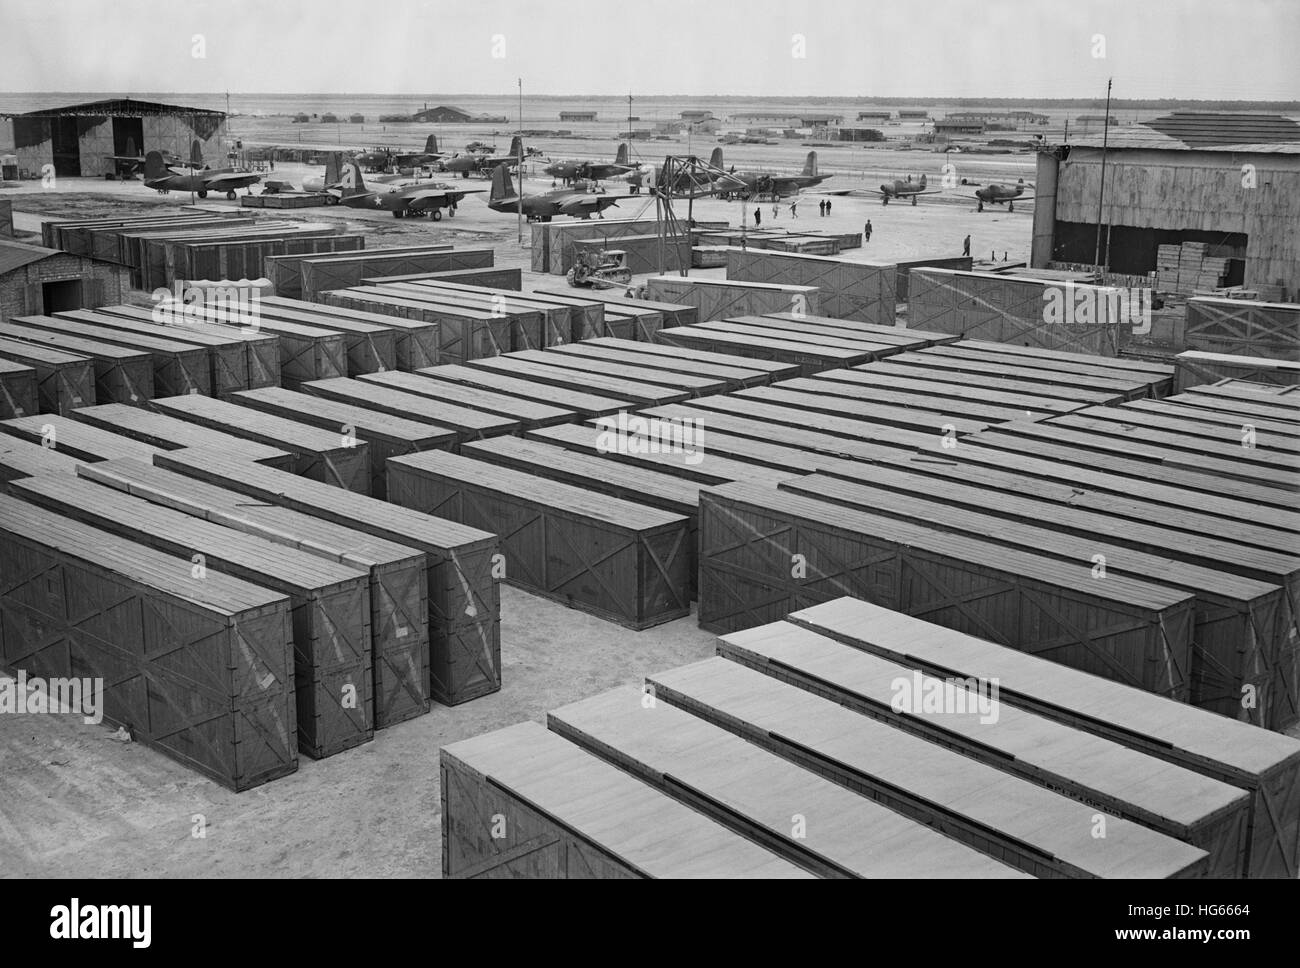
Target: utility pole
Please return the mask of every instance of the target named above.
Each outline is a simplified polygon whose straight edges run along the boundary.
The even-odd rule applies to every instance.
[[[1112,79],[1108,79],[1105,117],[1103,135],[1103,149],[1101,161],[1097,224],[1095,254],[1094,265],[1101,269],[1101,248],[1105,177],[1107,156]]]
[[[522,135],[522,78],[518,78],[518,116],[519,120],[518,137],[518,162],[517,171],[519,182],[517,198],[517,220],[518,244],[522,246],[523,238],[523,220],[522,203],[524,188],[523,150]]]

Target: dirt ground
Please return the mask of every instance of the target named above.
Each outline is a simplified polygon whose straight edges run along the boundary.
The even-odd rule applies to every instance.
[[[638,633],[506,586],[502,591],[502,691],[456,707],[435,706],[430,714],[378,732],[373,742],[319,762],[301,757],[298,773],[236,795],[148,747],[114,739],[113,731],[68,715],[4,715],[0,725],[0,877],[439,877],[441,872],[439,746],[529,719],[544,723],[545,711],[710,655],[715,637],[698,629],[693,616]],[[206,837],[194,837],[198,814],[206,825]]]

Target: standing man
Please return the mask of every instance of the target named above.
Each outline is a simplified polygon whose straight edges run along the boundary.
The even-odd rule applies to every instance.
[[[754,213],[754,222],[756,228],[761,226],[761,209],[756,206]]]
[[[819,216],[824,217],[825,215],[825,201],[821,200],[819,203]]]
[[[963,257],[970,257],[971,243],[971,238],[969,234],[965,238],[963,244]]]
[[[775,221],[779,213],[779,205],[774,202],[772,216]]]
[[[865,241],[869,242],[872,234],[872,224],[869,219],[866,223],[864,233],[865,237]]]
[[[797,200],[792,202],[790,206],[790,213],[793,218],[797,218]]]
[[[832,201],[828,198],[825,203],[825,208],[826,214],[828,217],[831,213],[832,205]]]

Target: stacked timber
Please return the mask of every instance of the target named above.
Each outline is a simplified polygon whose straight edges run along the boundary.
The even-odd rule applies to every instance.
[[[1252,357],[1263,357],[1300,363],[1300,304],[1262,302],[1238,299],[1195,297],[1186,302],[1186,345],[1189,350],[1220,354],[1239,354]]]
[[[430,691],[427,563],[424,552],[347,526],[287,508],[250,499],[247,494],[212,485],[144,463],[127,459],[84,465],[74,473],[103,486],[333,562],[364,570],[369,576],[374,725],[377,730],[428,712]]]
[[[819,291],[816,287],[801,285],[783,285],[664,275],[652,277],[646,283],[650,298],[657,301],[690,305],[699,310],[699,319],[704,322],[738,316],[788,312],[815,314],[819,312]]]
[[[270,447],[294,455],[293,472],[311,480],[364,495],[369,493],[370,479],[369,444],[352,433],[329,431],[225,401],[194,395],[156,399],[150,405],[155,411]]]
[[[1300,743],[1293,739],[1179,704],[924,621],[897,614],[864,601],[843,599],[791,613],[788,622],[929,675],[998,683],[1000,702],[1071,726],[1246,791],[1249,799],[1248,839],[1244,872],[1251,877],[1294,877],[1300,863]],[[747,636],[728,636],[744,647],[762,632],[755,630]]]
[[[895,268],[891,263],[860,262],[774,251],[770,247],[766,250],[728,250],[727,279],[731,280],[814,287],[819,291],[819,311],[829,317],[854,320],[893,327],[896,313]]]
[[[488,525],[501,530],[507,582],[634,629],[644,629],[690,614],[688,524],[685,517],[489,463],[443,452],[430,452],[389,460],[389,498],[398,505],[479,528]]]
[[[171,510],[86,480],[60,475],[25,479],[10,484],[10,493],[55,513],[194,563],[189,567],[204,579],[208,567],[288,597],[292,611],[293,669],[299,751],[318,759],[336,754],[373,739],[369,581],[363,570],[332,562],[250,535]]]
[[[429,613],[430,671],[434,699],[451,706],[501,689],[499,588],[493,572],[499,544],[495,534],[410,510],[287,473],[249,464],[235,466],[208,452],[189,450],[156,455],[155,465],[420,550],[426,553]]]
[[[291,605],[287,596],[213,570],[197,578],[192,562],[144,546],[12,497],[0,496],[0,614],[0,659],[6,667],[46,678],[88,676],[104,681],[103,721],[129,730],[132,738],[238,792],[296,771],[295,698]],[[29,589],[82,589],[77,595],[42,593],[33,601]],[[85,608],[86,600],[115,602],[111,613]],[[157,639],[160,627],[169,630],[165,640]]]

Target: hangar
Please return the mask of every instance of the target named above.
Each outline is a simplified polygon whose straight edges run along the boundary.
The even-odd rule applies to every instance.
[[[1210,255],[1228,260],[1227,285],[1240,284],[1276,298],[1295,299],[1300,291],[1300,136],[1300,124],[1280,115],[1245,113],[1175,112],[1148,122],[1109,132],[1105,145],[1104,198],[1102,188],[1103,139],[1100,134],[1038,152],[1031,265],[1044,268],[1051,262],[1095,264],[1099,222],[1101,223],[1101,264],[1118,273],[1144,275],[1156,269],[1159,246],[1204,243]]]
[[[216,166],[226,159],[226,114],[214,110],[119,98],[0,116],[0,153],[16,153],[20,169],[37,178],[51,164],[55,175],[66,177],[95,177],[115,172],[112,156],[141,157],[148,151],[157,150],[187,159],[192,157],[196,146],[208,163]]]

